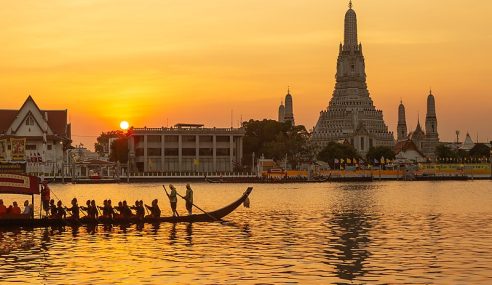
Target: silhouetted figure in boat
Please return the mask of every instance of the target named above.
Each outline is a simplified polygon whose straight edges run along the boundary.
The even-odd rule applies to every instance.
[[[24,209],[22,213],[24,215],[29,216],[27,217],[32,217],[33,215],[33,207],[29,202],[28,200],[25,200],[24,205]]]
[[[186,208],[188,212],[189,216],[190,215],[192,214],[193,202],[193,191],[189,183],[188,185],[187,183],[186,188],[186,193],[184,198],[186,202]]]
[[[46,181],[43,181],[41,187],[41,195],[42,207],[46,214],[46,217],[48,217],[50,213],[50,199],[51,201],[50,194],[50,189]]]
[[[129,206],[128,205],[126,200],[124,200],[122,204],[121,210],[122,218],[128,219],[129,218],[133,215]]]
[[[95,200],[92,200],[90,205],[90,209],[88,213],[93,219],[97,219],[99,215],[98,212],[98,211]]]
[[[63,206],[62,201],[58,201],[57,204],[57,212],[56,216],[57,218],[61,218],[65,219],[66,217],[66,212],[64,207]]]
[[[21,210],[17,203],[18,202],[13,202],[13,204],[10,208],[9,206],[9,213],[13,215],[19,215],[21,214]]]
[[[49,204],[50,214],[51,214],[50,217],[52,218],[56,218],[57,214],[57,207],[56,207],[54,199],[51,199]]]
[[[159,218],[161,214],[161,211],[158,205],[158,200],[156,199],[154,199],[151,206],[145,205],[146,208],[150,211],[150,215],[145,216],[147,217],[154,218]]]
[[[118,211],[118,213],[114,213],[113,217],[117,219],[122,218],[123,216],[123,204],[120,200],[120,202],[118,202],[118,206],[116,206],[115,205],[114,210]]]
[[[68,218],[74,220],[79,220],[80,218],[80,210],[77,199],[75,198],[73,198],[71,202],[71,208],[66,208],[67,211],[71,212],[71,217]]]
[[[0,217],[6,214],[7,214],[7,208],[4,204],[3,200],[1,198],[0,200]]]
[[[169,185],[170,189],[170,192],[168,196],[170,203],[171,209],[173,213],[173,217],[179,216],[176,209],[177,209],[177,192],[175,187],[171,184]]]
[[[90,199],[89,201],[88,199],[86,202],[86,207],[82,206],[80,206],[80,209],[86,212],[87,214],[87,218],[90,218],[89,214],[89,210],[91,206],[90,202],[91,203]]]

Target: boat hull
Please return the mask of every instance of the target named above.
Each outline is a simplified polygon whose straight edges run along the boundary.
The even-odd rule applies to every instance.
[[[27,227],[31,228],[42,227],[71,226],[94,225],[117,225],[140,224],[149,223],[147,224],[170,223],[182,223],[205,222],[210,222],[219,221],[223,218],[231,213],[239,207],[249,196],[253,189],[252,187],[249,187],[239,199],[229,205],[218,210],[200,214],[185,215],[177,217],[172,216],[168,217],[150,218],[151,217],[141,218],[136,218],[136,217],[121,219],[116,219],[100,218],[98,219],[82,218],[78,220],[64,219],[55,219],[45,218],[39,219],[17,218],[0,218],[0,228],[10,228]]]

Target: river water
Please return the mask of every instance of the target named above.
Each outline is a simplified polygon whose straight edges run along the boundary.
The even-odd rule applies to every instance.
[[[328,183],[316,184],[255,185],[251,198],[251,209],[241,208],[227,217],[229,224],[212,223],[144,225],[143,229],[134,225],[127,228],[115,227],[43,229],[9,231],[0,229],[0,283],[57,284],[348,284],[492,284],[492,181],[442,182],[394,182],[339,184]],[[90,198],[100,202],[107,198],[117,201],[142,199],[146,202],[158,197],[165,214],[170,214],[162,187],[158,184],[68,185],[52,185],[53,192],[66,203],[75,196],[82,202]],[[217,209],[237,199],[248,185],[193,183],[196,204],[207,210]],[[3,199],[9,202],[20,198],[3,195]],[[177,184],[178,191],[184,193],[183,185]],[[179,209],[184,214],[184,205],[180,200]]]

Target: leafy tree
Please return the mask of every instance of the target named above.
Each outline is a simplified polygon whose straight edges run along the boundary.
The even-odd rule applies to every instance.
[[[95,145],[95,150],[99,155],[104,157],[109,151],[111,148],[111,154],[109,160],[114,162],[119,161],[122,163],[126,163],[128,160],[128,134],[120,130],[112,130],[114,131],[102,132],[99,136]],[[109,143],[110,139],[115,139],[111,145]]]
[[[282,123],[272,120],[264,120],[260,121],[252,120],[242,123],[245,130],[245,134],[243,148],[243,164],[251,166],[252,162],[252,155],[254,152],[257,158],[263,154],[266,158],[271,158],[277,161],[283,160],[286,156],[289,163],[295,168],[300,162],[311,159],[310,148],[308,144],[309,134],[304,126],[292,126],[290,122]]]
[[[386,160],[387,159],[393,160],[395,158],[395,154],[392,148],[385,146],[379,146],[375,147],[371,147],[366,155],[367,162],[368,161],[372,163],[375,160],[380,160],[383,156]]]
[[[350,144],[342,144],[334,142],[329,142],[328,145],[323,148],[319,153],[317,157],[319,161],[320,160],[328,163],[332,167],[334,167],[334,160],[337,159],[347,159],[347,158],[351,159],[355,158],[359,160],[360,156],[355,148]]]
[[[458,153],[447,146],[443,144],[441,144],[437,146],[435,152],[437,158],[440,159],[453,158],[453,159],[458,157]]]
[[[469,155],[472,157],[476,158],[489,157],[490,155],[490,149],[487,145],[480,143],[478,143],[470,150]]]

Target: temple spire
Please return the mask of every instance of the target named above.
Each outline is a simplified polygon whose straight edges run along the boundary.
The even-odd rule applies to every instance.
[[[357,27],[357,17],[355,12],[352,8],[352,3],[350,0],[349,5],[349,10],[347,11],[345,15],[344,38],[344,44],[343,49],[346,50],[357,50],[358,46]]]

